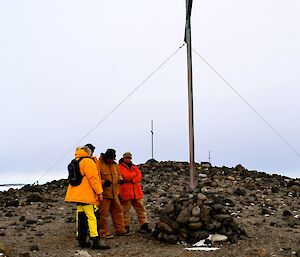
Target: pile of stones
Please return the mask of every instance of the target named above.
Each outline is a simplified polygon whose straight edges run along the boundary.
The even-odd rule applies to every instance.
[[[234,213],[228,210],[236,205],[229,199],[224,198],[220,195],[209,193],[205,194],[200,192],[196,193],[192,193],[182,194],[177,198],[170,202],[160,211],[159,220],[155,227],[154,236],[160,241],[172,244],[179,242],[194,243],[206,238],[212,234],[219,234],[224,236],[219,240],[224,241],[228,240],[233,243],[239,238],[246,235],[245,231],[237,225],[234,219]]]

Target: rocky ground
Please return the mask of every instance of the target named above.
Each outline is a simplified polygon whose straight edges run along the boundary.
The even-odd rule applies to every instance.
[[[39,186],[26,186],[19,190],[11,190],[4,192],[0,192],[0,256],[2,251],[8,256],[55,256],[59,257],[70,256],[205,256],[243,256],[247,257],[258,256],[300,256],[300,180],[254,171],[249,171],[239,165],[234,168],[220,167],[211,167],[206,164],[196,164],[196,174],[197,188],[192,191],[188,189],[189,176],[187,163],[150,161],[139,166],[143,174],[143,187],[145,194],[145,204],[147,208],[151,227],[154,231],[152,235],[138,233],[139,226],[134,213],[132,228],[134,232],[131,236],[115,238],[106,242],[113,248],[105,251],[84,250],[78,249],[75,239],[75,222],[74,215],[75,205],[64,203],[64,198],[67,184],[65,180],[55,181]],[[225,241],[207,242],[221,249],[213,252],[193,251],[184,250],[191,244],[204,238],[208,235],[217,233],[224,236]]]

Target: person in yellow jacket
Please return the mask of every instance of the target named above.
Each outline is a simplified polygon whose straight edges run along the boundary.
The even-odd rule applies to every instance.
[[[99,161],[99,166],[100,172],[103,188],[103,201],[99,204],[100,210],[100,235],[108,239],[113,238],[113,236],[109,233],[108,222],[108,215],[110,211],[112,220],[116,233],[116,235],[120,236],[125,235],[130,235],[130,233],[126,231],[124,224],[122,206],[119,199],[119,184],[123,182],[117,163],[115,161],[116,155],[116,151],[113,149],[108,149],[105,153],[100,156]]]
[[[65,201],[71,203],[77,203],[76,216],[77,238],[79,242],[79,247],[89,247],[90,245],[86,240],[84,231],[79,227],[85,225],[84,219],[86,219],[89,230],[90,236],[91,241],[92,239],[92,249],[110,249],[110,247],[106,245],[101,241],[98,233],[97,220],[95,213],[98,203],[104,199],[102,193],[103,191],[101,181],[98,173],[97,166],[95,162],[91,157],[92,153],[91,149],[87,146],[86,146],[76,148],[75,159],[80,160],[79,164],[79,168],[80,172],[83,177],[81,183],[77,186],[73,186],[69,184],[66,194]]]

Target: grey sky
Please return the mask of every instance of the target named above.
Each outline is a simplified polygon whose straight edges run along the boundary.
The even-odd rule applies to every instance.
[[[0,1],[0,39],[1,135],[0,166],[1,182],[31,182],[38,178],[160,64],[183,43],[185,20],[185,0],[117,1],[40,1]],[[205,1],[195,0],[192,12],[192,33],[193,47],[250,103],[300,152],[299,122],[300,68],[300,0]],[[211,150],[213,165],[235,166],[239,162],[249,169],[254,169],[296,177],[300,174],[300,159],[275,136],[257,117],[197,56],[193,54],[196,161],[206,161]],[[157,73],[83,142],[96,144],[97,155],[109,147],[115,148],[119,157],[125,151],[133,152],[135,162],[140,163],[150,158],[150,120],[155,120],[155,158],[159,160],[188,160],[186,49],[183,48]],[[42,180],[65,177],[67,164],[73,156],[72,152]]]

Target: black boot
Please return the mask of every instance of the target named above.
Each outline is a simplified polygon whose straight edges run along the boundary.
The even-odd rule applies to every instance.
[[[125,228],[127,232],[130,232],[130,226],[128,225],[126,225]]]
[[[78,240],[79,244],[79,247],[84,248],[90,248],[91,247],[91,243],[90,242]]]
[[[91,238],[93,243],[92,244],[92,249],[101,250],[111,249],[111,247],[105,244],[104,241],[100,240],[100,237],[94,237],[96,238]]]
[[[140,232],[143,233],[150,233],[153,231],[149,228],[148,223],[145,223],[141,225],[140,228]]]

